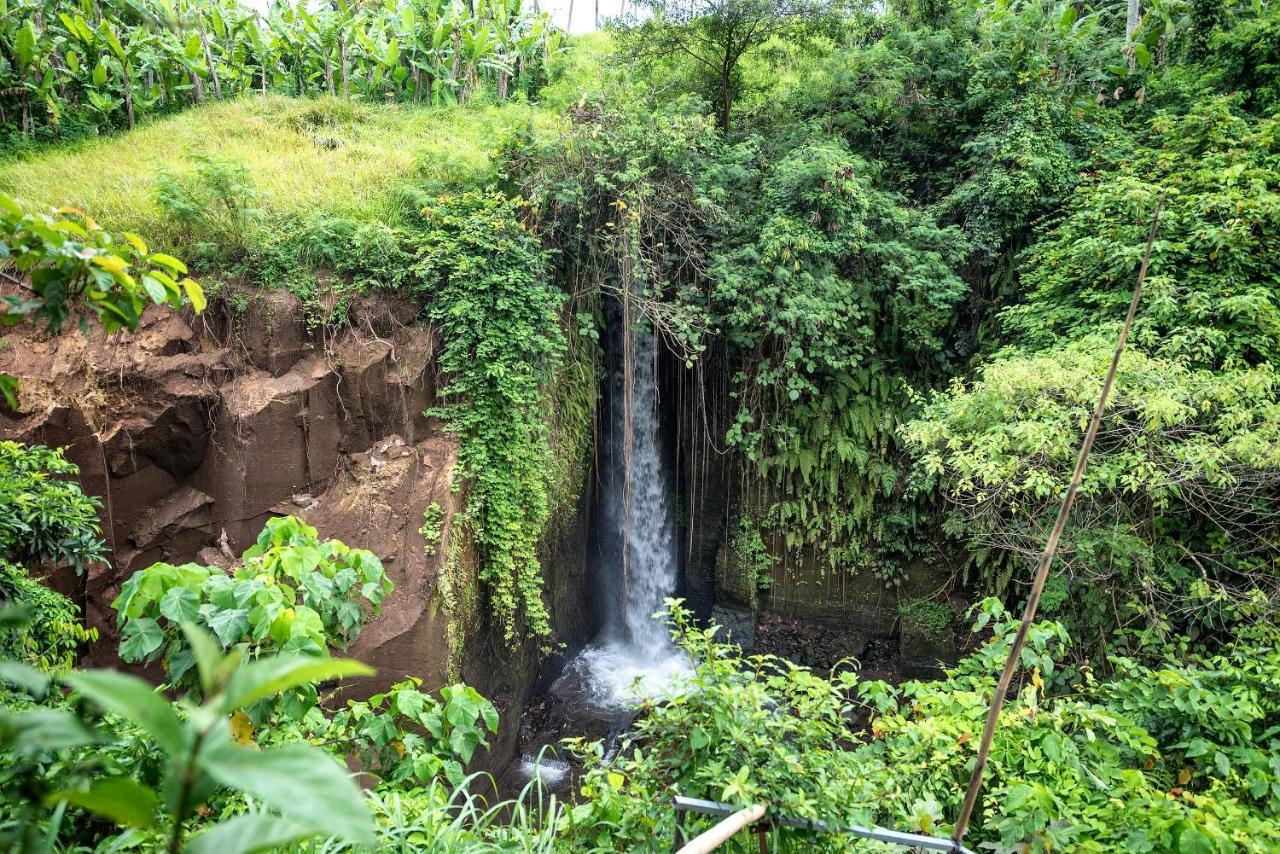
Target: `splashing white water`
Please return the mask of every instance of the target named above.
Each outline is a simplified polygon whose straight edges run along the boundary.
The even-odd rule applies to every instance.
[[[536,756],[522,755],[519,772],[525,780],[531,780],[536,778],[547,786],[553,787],[559,784],[566,776],[570,770],[570,764],[566,761],[546,755]]]

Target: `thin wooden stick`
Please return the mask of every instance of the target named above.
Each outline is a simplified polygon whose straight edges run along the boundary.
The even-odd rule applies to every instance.
[[[1021,652],[1037,611],[1039,602],[1060,540],[1086,469],[1090,453],[1097,434],[1136,312],[1145,280],[1165,198],[1163,192],[1158,201],[1148,234],[1143,257],[1133,294],[1099,398],[1086,432],[1066,494],[1040,560],[1019,628],[1011,647],[990,706],[971,779],[952,836],[953,850],[959,850],[983,783],[985,768],[1002,707],[1017,667]]]

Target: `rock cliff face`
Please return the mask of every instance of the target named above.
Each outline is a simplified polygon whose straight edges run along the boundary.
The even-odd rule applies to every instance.
[[[113,556],[111,566],[95,566],[84,579],[64,574],[51,580],[84,604],[87,621],[103,634],[90,654],[91,665],[117,665],[114,614],[109,605],[127,575],[156,561],[230,565],[273,515],[298,514],[322,534],[377,553],[395,584],[394,592],[350,652],[378,669],[379,676],[363,685],[369,693],[407,675],[419,676],[430,689],[444,683],[450,671],[449,621],[438,586],[461,496],[452,489],[457,440],[424,415],[437,391],[432,332],[411,324],[412,310],[378,301],[356,306],[351,325],[340,332],[307,329],[299,306],[287,293],[257,293],[240,312],[223,307],[198,318],[152,307],[135,335],[68,332],[52,337],[33,332],[10,334],[0,369],[21,379],[20,412],[0,414],[0,436],[65,448],[80,468],[83,488],[101,499],[104,536]],[[476,643],[459,665],[504,706],[504,732],[491,759],[497,766],[535,672],[535,656],[503,656],[500,643]],[[556,624],[571,633],[578,624],[586,539],[557,532],[546,543],[549,599],[563,614]],[[444,511],[441,542],[428,545],[419,531],[425,510],[434,502]]]
[[[771,564],[767,586],[752,585],[743,571],[744,556],[737,553],[733,533],[744,504],[742,462],[720,440],[733,422],[733,407],[729,397],[729,380],[722,355],[714,351],[690,371],[669,363],[664,374],[678,426],[676,499],[685,512],[682,526],[683,558],[686,573],[684,594],[698,613],[715,621],[735,643],[763,652],[772,652],[807,665],[829,664],[847,656],[862,657],[872,645],[893,649],[891,671],[910,677],[938,675],[940,666],[955,662],[955,640],[949,631],[922,638],[917,628],[902,618],[902,604],[914,600],[946,600],[951,586],[951,568],[914,563],[898,586],[890,586],[870,572],[833,571],[824,567],[812,549],[792,551],[780,535],[767,536],[760,542]]]

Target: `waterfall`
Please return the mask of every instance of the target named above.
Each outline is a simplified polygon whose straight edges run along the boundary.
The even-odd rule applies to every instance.
[[[669,483],[660,444],[656,369],[656,350],[654,334],[647,330],[632,330],[619,363],[630,357],[630,377],[621,364],[613,371],[608,462],[610,469],[604,481],[604,503],[619,544],[621,625],[611,627],[615,636],[639,657],[651,658],[670,651],[670,640],[664,623],[652,616],[662,609],[664,599],[674,594],[678,582],[673,513],[668,500]]]
[[[652,330],[628,328],[616,317],[609,330],[610,365],[607,422],[602,441],[599,549],[597,557],[606,613],[600,637],[568,664],[559,684],[562,691],[584,694],[590,704],[604,706],[631,705],[640,696],[659,694],[677,675],[687,672],[687,661],[671,642],[666,621],[652,616],[663,609],[663,600],[676,594],[679,576],[674,513],[670,500],[672,483],[662,443],[657,377],[657,342]]]

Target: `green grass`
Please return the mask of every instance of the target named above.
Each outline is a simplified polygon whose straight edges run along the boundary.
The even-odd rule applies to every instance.
[[[394,217],[394,206],[387,190],[406,181],[447,191],[485,182],[494,152],[511,130],[528,125],[537,133],[554,132],[560,120],[550,109],[514,103],[488,107],[433,109],[399,105],[364,105],[333,99],[300,100],[277,96],[248,96],[236,100],[207,105],[156,121],[118,136],[48,149],[0,163],[0,188],[30,211],[63,206],[79,207],[110,229],[135,231],[160,244],[166,243],[167,223],[156,201],[156,183],[160,174],[190,171],[190,153],[203,152],[238,161],[248,169],[259,197],[257,204],[271,220],[325,211],[358,219]]]

